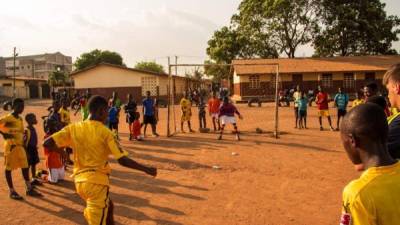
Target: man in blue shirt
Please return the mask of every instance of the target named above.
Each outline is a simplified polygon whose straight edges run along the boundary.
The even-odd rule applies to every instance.
[[[143,109],[143,122],[142,127],[144,124],[144,137],[146,134],[147,125],[150,124],[151,126],[153,135],[157,137],[158,136],[159,136],[156,131],[156,124],[157,122],[155,116],[155,104],[154,100],[150,97],[150,91],[146,91],[146,98],[142,101]]]
[[[341,88],[338,88],[338,93],[335,95],[334,99],[335,105],[337,108],[338,109],[337,114],[337,126],[336,130],[338,131],[339,129],[340,119],[346,115],[347,111],[347,107],[349,100],[349,98],[347,94],[343,92]]]

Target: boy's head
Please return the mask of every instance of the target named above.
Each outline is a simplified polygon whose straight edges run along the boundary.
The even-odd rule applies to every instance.
[[[61,106],[61,105],[59,101],[53,101],[53,108],[54,112],[58,112],[60,110]]]
[[[383,78],[383,85],[387,88],[388,92],[388,96],[391,106],[396,108],[399,109],[400,107],[400,63],[399,63],[390,67],[388,71],[385,74]]]
[[[376,95],[378,91],[378,87],[376,83],[375,82],[371,82],[365,85],[363,90],[364,94],[364,96],[368,98]]]
[[[224,97],[223,99],[223,103],[226,104],[230,103],[229,102],[229,98],[228,97]]]
[[[146,91],[146,97],[149,98],[151,93],[149,92],[151,91]]]
[[[355,94],[356,99],[361,99],[362,97],[362,93],[359,91],[358,90]]]
[[[296,87],[296,91],[300,91],[300,86],[298,84]]]
[[[25,119],[29,126],[30,125],[35,125],[37,124],[37,120],[35,114],[31,113],[28,113],[25,117]]]
[[[92,119],[102,122],[104,122],[107,120],[108,116],[108,104],[106,99],[100,96],[96,95],[94,95],[89,99],[88,106],[89,111]]]
[[[128,102],[132,100],[132,95],[130,94],[128,94],[127,97]]]
[[[15,113],[20,114],[24,111],[24,100],[20,98],[15,98],[12,102],[12,108]]]
[[[140,118],[140,113],[139,112],[135,112],[135,120],[139,120]]]
[[[340,86],[338,89],[338,93],[342,93],[342,88]]]
[[[319,85],[317,89],[319,92],[323,92],[323,88],[320,86]]]
[[[65,109],[67,109],[69,105],[67,99],[64,99],[62,102],[62,107]]]
[[[366,103],[373,103],[379,106],[384,110],[387,108],[387,103],[385,98],[381,96],[373,96],[369,98],[366,101]]]
[[[380,155],[386,151],[386,145],[388,134],[388,125],[385,113],[377,104],[367,103],[358,106],[354,108],[346,115],[341,123],[341,140],[348,156],[353,164],[362,164],[361,155]]]

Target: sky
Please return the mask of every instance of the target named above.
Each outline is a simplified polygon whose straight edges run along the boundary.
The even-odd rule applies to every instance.
[[[13,47],[17,47],[17,52],[21,55],[61,52],[66,55],[72,56],[74,61],[81,53],[96,49],[109,50],[119,52],[122,56],[127,66],[132,67],[139,61],[146,60],[155,61],[164,65],[167,63],[167,56],[178,56],[179,63],[201,63],[207,58],[206,54],[207,42],[212,36],[214,31],[223,26],[228,25],[231,17],[237,10],[240,0],[100,0],[16,0],[10,1],[0,0],[0,56],[11,56]],[[400,16],[400,0],[382,0],[387,4],[386,9],[389,15],[394,14]],[[309,46],[303,46],[297,50],[297,56],[311,56],[314,50]],[[400,43],[395,43],[394,47],[399,51]]]

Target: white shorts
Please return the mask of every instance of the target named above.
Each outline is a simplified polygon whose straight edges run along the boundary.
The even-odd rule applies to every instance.
[[[64,167],[60,167],[62,168],[53,168],[49,169],[49,173],[48,180],[49,182],[56,183],[61,180],[64,180],[65,174],[65,172]]]
[[[212,112],[211,117],[217,119],[219,118],[219,114],[217,113],[213,113]]]
[[[220,118],[221,122],[223,125],[230,124],[236,124],[236,119],[233,115],[233,117],[227,116],[221,116]]]

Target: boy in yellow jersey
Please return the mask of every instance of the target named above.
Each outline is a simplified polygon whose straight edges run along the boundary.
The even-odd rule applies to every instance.
[[[362,97],[361,93],[359,92],[357,92],[355,97],[357,97],[353,100],[352,105],[352,107],[358,106],[359,105],[365,103],[365,101]]]
[[[189,132],[194,132],[191,127],[191,122],[190,122],[192,114],[191,110],[191,106],[192,104],[188,97],[188,95],[186,92],[180,102],[181,109],[182,113],[181,120],[181,132],[184,133],[184,129],[183,128],[184,122],[187,122],[189,130]]]
[[[42,195],[34,190],[30,182],[29,175],[29,167],[26,152],[24,146],[24,130],[23,121],[20,115],[24,110],[24,100],[17,98],[12,101],[12,106],[13,112],[0,118],[0,123],[1,131],[5,139],[4,148],[5,170],[5,175],[7,183],[10,193],[10,198],[16,200],[20,200],[24,199],[15,191],[13,184],[12,177],[12,171],[18,169],[22,168],[22,173],[25,181],[26,187],[26,194],[30,196],[37,197],[41,197]]]
[[[62,125],[63,128],[71,123],[70,117],[70,113],[68,109],[68,102],[65,98],[62,102],[62,106],[59,110],[58,112],[60,116],[60,120]],[[66,148],[66,155],[65,162],[70,165],[73,165],[73,161],[71,160],[70,156],[72,153],[72,149],[70,148]]]
[[[90,114],[89,119],[82,122],[71,124],[51,136],[44,141],[44,147],[52,151],[62,152],[64,147],[71,147],[74,151],[74,163],[73,176],[77,192],[82,199],[86,201],[86,207],[84,211],[84,215],[89,225],[94,225],[113,224],[113,205],[109,197],[109,177],[111,170],[108,161],[108,156],[112,154],[119,164],[126,167],[142,171],[153,176],[157,175],[157,168],[143,166],[127,157],[128,153],[121,148],[114,135],[104,124],[108,116],[108,105],[107,100],[100,96],[93,96],[89,101],[88,106]]]
[[[354,165],[362,165],[364,171],[359,179],[354,180],[345,187],[343,193],[343,204],[341,221],[340,225],[397,225],[400,221],[400,163],[392,158],[387,149],[388,127],[385,113],[377,104],[367,103],[358,106],[354,108],[346,115],[341,124],[341,139],[348,156]]]

